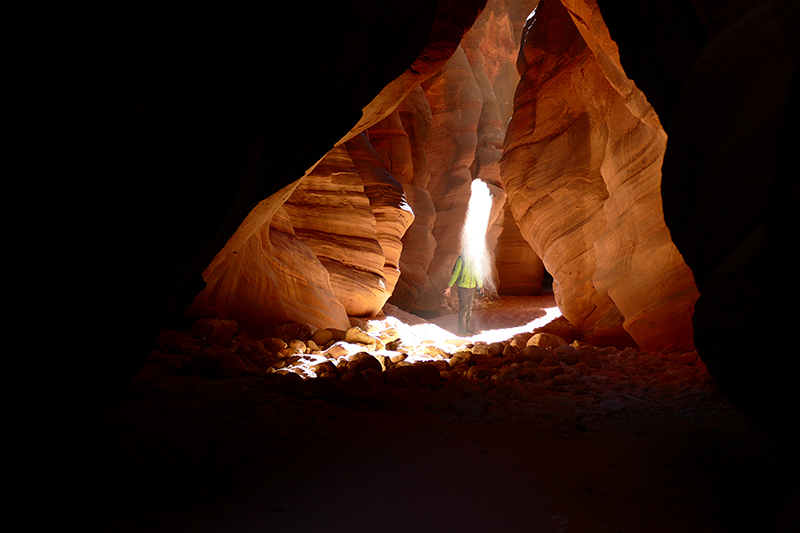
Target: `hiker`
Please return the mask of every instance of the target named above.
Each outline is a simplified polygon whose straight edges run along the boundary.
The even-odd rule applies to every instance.
[[[457,283],[457,289],[459,301],[458,320],[458,335],[471,335],[475,333],[471,328],[471,321],[473,300],[476,288],[482,296],[483,292],[482,280],[474,262],[466,258],[463,252],[456,260],[448,286],[443,293],[445,297],[450,295],[452,286]]]

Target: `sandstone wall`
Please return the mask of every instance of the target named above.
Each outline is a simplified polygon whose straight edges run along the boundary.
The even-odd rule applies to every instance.
[[[691,311],[697,293],[691,274],[674,245],[664,223],[660,197],[660,169],[667,138],[650,104],[621,69],[617,50],[593,1],[543,0],[526,27],[518,64],[522,78],[515,97],[515,110],[505,142],[505,151],[501,165],[512,211],[526,240],[531,244],[554,279],[554,292],[564,316],[583,331],[588,341],[599,344],[637,344],[646,350],[661,350],[692,344]]]
[[[484,2],[453,2],[445,0],[439,3],[426,46],[408,69],[388,85],[362,110],[361,119],[323,159],[307,170],[304,177],[294,184],[289,198],[284,194],[272,195],[248,216],[249,223],[240,228],[202,275],[208,286],[195,299],[188,312],[236,319],[252,331],[261,331],[280,321],[301,321],[316,327],[343,327],[351,316],[365,316],[378,312],[391,294],[399,277],[400,241],[414,216],[392,171],[402,173],[373,149],[367,136],[359,136],[361,132],[393,115],[395,109],[423,81],[435,73],[455,51],[464,33],[482,9]],[[411,197],[414,203],[420,197],[420,212],[425,214],[424,193]]]
[[[464,38],[460,48],[440,71],[423,84],[423,90],[407,100],[400,109],[401,121],[412,141],[414,155],[413,176],[404,180],[406,193],[418,200],[409,200],[417,216],[404,241],[404,259],[408,257],[407,266],[403,267],[399,284],[391,301],[402,308],[422,314],[435,314],[443,307],[441,295],[460,249],[460,233],[466,213],[472,179],[481,179],[488,184],[493,196],[489,223],[486,234],[487,247],[492,255],[506,227],[515,220],[503,217],[506,194],[502,187],[499,164],[503,139],[511,112],[512,93],[520,77],[513,66],[517,54],[519,35],[524,19],[537,3],[533,1],[508,2],[491,1]],[[524,271],[537,261],[528,243],[520,238],[513,246],[530,252],[524,255],[507,254],[502,267],[510,271]],[[495,280],[502,276],[492,259]],[[533,291],[538,292],[538,287],[530,286]]]

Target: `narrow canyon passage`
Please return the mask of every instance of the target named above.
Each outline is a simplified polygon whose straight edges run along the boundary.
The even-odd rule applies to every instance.
[[[314,531],[377,531],[390,532],[493,531],[580,532],[769,531],[783,500],[780,472],[766,441],[720,395],[701,363],[687,353],[659,362],[649,354],[630,349],[599,356],[606,360],[590,370],[587,380],[538,382],[531,364],[513,379],[499,375],[515,365],[502,356],[475,355],[481,368],[494,359],[494,372],[472,379],[454,374],[433,384],[411,374],[401,384],[390,371],[366,373],[370,382],[360,389],[354,381],[336,394],[309,381],[283,379],[277,374],[220,379],[170,373],[161,358],[153,357],[126,396],[82,424],[70,443],[72,466],[58,491],[65,524],[75,531],[195,531],[199,532]],[[492,302],[494,315],[524,319],[540,315],[553,296]],[[481,341],[460,346],[480,353]]]
[[[63,529],[82,531],[550,531],[555,532],[790,531],[800,530],[800,362],[792,333],[800,319],[795,255],[800,231],[800,74],[800,3],[796,0],[658,0],[623,4],[606,0],[396,0],[274,4],[152,5],[114,1],[69,3],[25,15],[13,53],[8,129],[13,132],[8,198],[23,205],[9,229],[13,320],[11,361],[33,363],[32,381],[12,372],[13,397],[24,398],[23,426],[9,433],[48,447],[45,476],[31,475],[21,492],[34,508],[33,521],[57,519]],[[447,291],[458,258],[473,238],[480,242],[489,298],[477,302],[469,337],[457,337],[456,297]],[[485,218],[464,236],[473,190],[483,191]]]

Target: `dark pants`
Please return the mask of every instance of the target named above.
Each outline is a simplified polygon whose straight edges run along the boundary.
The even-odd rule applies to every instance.
[[[470,326],[475,288],[467,288],[457,287],[459,300],[458,321],[458,328],[459,334],[465,334],[470,332]]]

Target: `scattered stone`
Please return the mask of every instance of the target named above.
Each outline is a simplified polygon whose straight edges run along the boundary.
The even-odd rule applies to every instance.
[[[380,372],[384,372],[394,367],[389,357],[383,354],[376,354],[372,356],[380,363],[381,368]]]
[[[301,340],[296,339],[288,342],[287,347],[292,350],[296,353],[303,354],[307,352],[307,345]]]
[[[521,367],[518,365],[513,365],[503,369],[498,373],[493,376],[493,381],[502,381],[515,380],[520,378],[521,374]]]
[[[539,371],[543,373],[548,379],[552,379],[556,376],[564,373],[563,367],[559,365],[555,365],[551,366],[540,366]]]
[[[316,352],[320,352],[321,350],[320,346],[316,344],[313,340],[310,339],[306,342],[307,346],[307,352],[311,353]]]
[[[484,342],[478,342],[471,348],[471,352],[476,355],[489,355],[489,345]]]
[[[378,359],[366,352],[360,352],[350,357],[347,366],[348,371],[353,372],[359,372],[371,368],[381,372],[383,367]]]
[[[407,354],[403,353],[399,353],[390,357],[390,360],[393,364],[397,364],[402,362],[408,357]]]
[[[332,345],[322,353],[324,357],[335,359],[362,351],[364,346],[351,344],[340,341]]]
[[[581,356],[580,352],[571,346],[567,345],[563,345],[553,349],[553,354],[558,357],[559,361],[561,361],[568,365],[574,365],[581,361]]]
[[[283,340],[279,338],[271,337],[271,338],[262,339],[262,343],[267,350],[273,353],[276,353],[288,347],[287,343]]]
[[[318,377],[338,376],[339,373],[337,368],[334,364],[329,361],[327,361],[316,365],[311,368]]]
[[[448,354],[447,352],[436,346],[432,345],[428,345],[424,347],[423,352],[425,355],[434,356],[447,356]]]
[[[416,382],[420,387],[431,387],[440,384],[442,380],[440,371],[433,363],[419,363],[414,365],[398,366],[388,373],[387,379],[394,378],[400,375],[410,381]]]
[[[467,379],[474,380],[486,379],[490,377],[493,373],[493,367],[488,366],[484,365],[476,365],[469,368],[466,375]]]
[[[320,329],[315,332],[312,336],[311,341],[312,341],[319,346],[324,346],[332,340],[333,340],[333,334],[330,330],[324,329]]]
[[[365,332],[358,326],[354,326],[345,331],[345,341],[349,343],[357,343],[367,345],[372,344],[376,344],[377,339],[376,339]]]
[[[475,363],[472,352],[462,350],[457,352],[451,357],[449,362],[451,367],[455,367],[456,365],[463,364],[474,365]]]
[[[527,342],[527,346],[537,346],[541,348],[548,348],[553,349],[568,344],[565,340],[558,336],[550,333],[535,333]]]
[[[526,346],[508,358],[511,362],[522,363],[527,361],[540,362],[553,355],[549,351],[534,345]]]
[[[440,372],[448,372],[451,368],[448,362],[443,360],[436,360],[438,361],[433,361],[429,364],[435,365]]]

